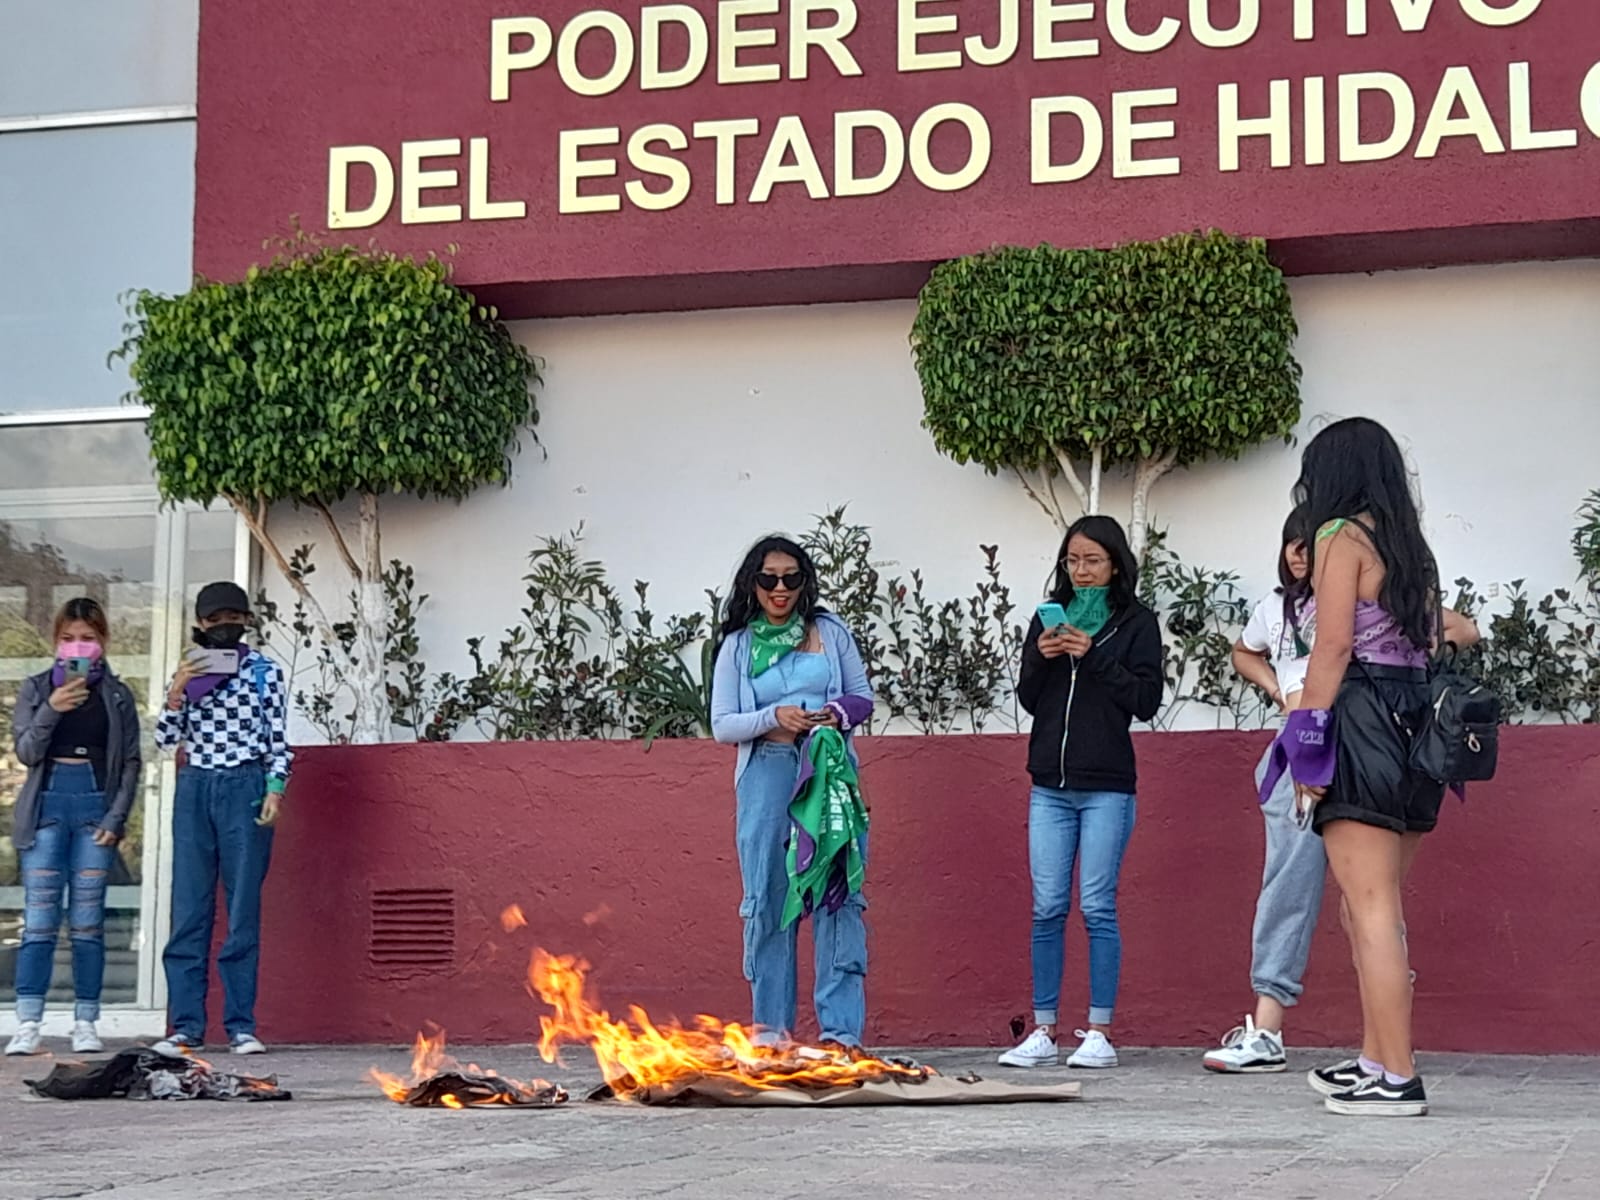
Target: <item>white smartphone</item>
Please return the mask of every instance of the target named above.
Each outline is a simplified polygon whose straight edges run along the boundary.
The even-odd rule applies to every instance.
[[[238,673],[239,653],[237,649],[227,649],[195,647],[189,651],[189,660],[207,674],[234,675]]]

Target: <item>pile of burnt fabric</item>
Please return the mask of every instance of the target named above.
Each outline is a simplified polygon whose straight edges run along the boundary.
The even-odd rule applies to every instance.
[[[568,1094],[562,1087],[538,1081],[528,1085],[492,1074],[455,1070],[447,1070],[415,1083],[393,1099],[412,1107],[445,1107],[458,1108],[500,1105],[518,1107],[554,1107],[567,1102]]]
[[[139,1100],[290,1100],[292,1094],[278,1087],[276,1077],[258,1078],[217,1071],[200,1058],[168,1056],[140,1047],[120,1051],[110,1059],[88,1062],[57,1063],[45,1079],[24,1081],[37,1095],[64,1100],[121,1098]]]

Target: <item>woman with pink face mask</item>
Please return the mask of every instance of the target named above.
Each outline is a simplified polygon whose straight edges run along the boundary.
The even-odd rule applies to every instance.
[[[112,673],[104,657],[110,629],[103,608],[92,598],[77,598],[64,605],[54,621],[55,662],[51,669],[23,681],[14,716],[15,751],[29,773],[15,803],[13,833],[24,889],[24,929],[16,967],[17,1031],[5,1048],[7,1056],[37,1053],[64,900],[69,919],[76,1006],[71,1044],[74,1053],[93,1053],[104,1049],[96,1032],[105,960],[104,923],[107,882],[137,790],[141,770],[140,725],[132,691]]]

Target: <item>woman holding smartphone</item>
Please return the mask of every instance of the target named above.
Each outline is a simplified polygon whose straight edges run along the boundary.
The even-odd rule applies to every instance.
[[[803,742],[812,731],[825,726],[842,732],[853,764],[852,731],[870,716],[873,696],[855,640],[847,625],[819,606],[817,571],[804,549],[789,538],[770,536],[753,545],[738,569],[718,637],[711,701],[712,732],[717,741],[736,744],[736,844],[743,884],[744,974],[751,985],[756,1041],[776,1045],[790,1039],[796,1022],[797,921],[785,925],[782,918],[790,881],[786,850],[791,828],[789,806],[801,777]],[[823,1042],[859,1048],[865,1025],[866,938],[863,895],[855,889],[834,908],[824,905],[812,912],[815,949],[815,1006]]]
[[[1074,866],[1079,870],[1079,900],[1089,940],[1090,1001],[1086,1028],[1068,1066],[1102,1069],[1118,1065],[1110,1034],[1119,984],[1121,953],[1117,895],[1121,865],[1135,819],[1136,767],[1129,727],[1134,720],[1150,720],[1159,709],[1163,688],[1163,650],[1156,616],[1137,600],[1137,566],[1120,525],[1112,518],[1096,515],[1079,518],[1062,540],[1050,599],[1033,619],[1025,639],[1018,689],[1020,703],[1033,717],[1027,767],[1033,782],[1029,811],[1029,857],[1033,891],[1032,950],[1034,1029],[1022,1043],[999,1057],[1001,1065],[1021,1067],[1054,1066],[1058,1061],[1058,1008],[1064,964],[1064,938]]]
[[[75,994],[75,1020],[71,1040],[74,1053],[94,1053],[104,1048],[96,1032],[105,962],[104,925],[107,880],[135,798],[142,766],[138,712],[131,690],[113,674],[105,658],[110,626],[98,601],[80,597],[65,604],[54,620],[55,665],[22,683],[13,722],[16,755],[29,772],[14,805],[12,839],[18,853],[24,892],[24,926],[15,977],[17,1031],[5,1048],[6,1055],[32,1055],[39,1050],[46,995],[49,990],[64,898],[68,909]]]

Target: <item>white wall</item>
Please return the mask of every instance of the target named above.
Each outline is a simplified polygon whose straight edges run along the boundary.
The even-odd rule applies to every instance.
[[[432,667],[459,668],[471,633],[496,634],[516,613],[526,552],[540,536],[585,524],[587,546],[621,584],[648,578],[657,612],[699,609],[707,586],[724,587],[748,542],[767,530],[805,528],[811,514],[848,501],[852,517],[871,525],[885,574],[922,566],[934,597],[965,595],[980,572],[979,542],[999,542],[1007,580],[1024,600],[1037,595],[1056,549],[1054,528],[1014,482],[955,465],[938,454],[920,424],[921,399],[907,344],[913,302],[529,322],[516,332],[546,363],[539,432],[549,455],[523,453],[511,488],[479,494],[460,507],[396,500],[385,507],[386,552],[416,564],[420,587],[432,594],[422,633]],[[1364,414],[1385,422],[1407,446],[1420,473],[1427,524],[1447,580],[1466,573],[1481,582],[1525,577],[1541,591],[1571,581],[1570,514],[1586,491],[1599,486],[1600,260],[1301,279],[1292,284],[1301,333],[1305,431],[1334,416]],[[1278,443],[1235,461],[1175,474],[1158,484],[1151,507],[1185,561],[1240,570],[1254,593],[1271,585],[1276,543],[1299,450]],[[314,528],[284,514],[274,524],[285,541],[314,540]],[[1109,488],[1105,509],[1125,517],[1127,489]]]

